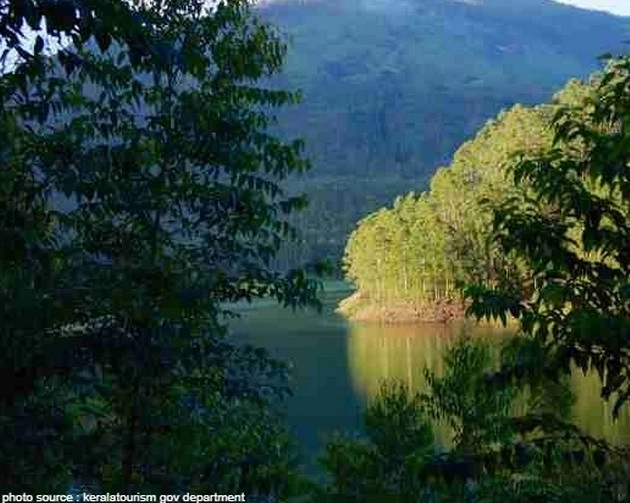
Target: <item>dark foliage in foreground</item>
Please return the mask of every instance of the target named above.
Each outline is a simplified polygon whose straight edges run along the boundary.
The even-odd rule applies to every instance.
[[[221,303],[269,295],[288,306],[317,305],[315,284],[299,270],[282,276],[269,266],[282,241],[295,235],[286,217],[304,206],[304,197],[288,197],[277,183],[291,173],[307,169],[299,142],[285,143],[267,132],[273,108],[295,102],[294,94],[258,86],[256,81],[279,70],[285,50],[273,29],[254,17],[246,0],[223,1],[211,9],[195,0],[165,2],[3,2],[0,32],[15,66],[1,77],[0,266],[0,325],[2,388],[0,399],[0,429],[5,440],[0,448],[0,486],[4,492],[64,492],[70,484],[89,483],[101,490],[177,492],[181,490],[284,495],[294,490],[294,465],[290,444],[271,406],[286,393],[285,368],[259,349],[236,347],[227,342]],[[38,36],[31,51],[19,36],[24,22],[37,29],[43,16],[52,35],[65,35],[71,42],[49,58],[49,42]]]

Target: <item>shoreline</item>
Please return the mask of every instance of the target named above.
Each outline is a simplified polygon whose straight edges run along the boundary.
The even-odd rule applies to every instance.
[[[434,323],[446,323],[469,320],[478,324],[501,325],[500,321],[477,320],[466,316],[467,303],[462,298],[451,298],[438,301],[395,301],[383,304],[377,303],[356,291],[348,297],[341,300],[334,311],[352,322],[363,322],[387,324]],[[508,317],[508,326],[516,322],[514,318]]]

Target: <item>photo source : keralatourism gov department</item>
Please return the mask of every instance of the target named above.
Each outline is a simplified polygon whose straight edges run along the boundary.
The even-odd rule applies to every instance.
[[[28,503],[37,502],[42,503],[63,502],[68,503],[91,502],[97,503],[126,502],[186,503],[217,502],[233,502],[238,503],[246,501],[245,494],[220,494],[216,493],[210,494],[168,494],[160,495],[142,494],[138,493],[131,495],[116,493],[93,494],[84,492],[79,494],[72,495],[50,494],[43,495],[19,494],[8,493],[1,496],[1,503]]]

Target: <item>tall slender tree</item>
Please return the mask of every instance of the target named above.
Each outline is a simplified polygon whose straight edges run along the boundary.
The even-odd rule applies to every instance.
[[[278,181],[308,167],[299,142],[285,143],[268,133],[272,108],[295,102],[296,94],[258,86],[258,80],[280,69],[285,48],[274,29],[256,19],[247,0],[229,0],[210,5],[201,0],[111,2],[4,2],[1,29],[7,48],[17,50],[19,65],[0,79],[2,110],[2,229],[0,287],[3,308],[0,336],[7,349],[2,358],[6,381],[0,411],[3,432],[16,441],[4,444],[0,456],[3,490],[64,489],[72,480],[95,480],[101,488],[124,490],[192,488],[286,493],[288,462],[281,434],[267,407],[270,398],[282,393],[282,368],[262,352],[234,347],[226,342],[221,303],[270,295],[288,306],[316,304],[316,285],[300,270],[281,275],[270,267],[282,241],[296,235],[287,220],[290,213],[305,206],[303,196],[287,197]],[[33,52],[26,49],[20,33],[23,24],[38,27],[43,15],[49,32],[72,40],[52,58],[44,54],[44,39],[37,36]]]

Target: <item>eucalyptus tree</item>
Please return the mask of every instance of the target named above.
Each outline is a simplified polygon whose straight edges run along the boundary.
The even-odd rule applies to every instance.
[[[388,261],[389,241],[389,230],[385,223],[387,218],[388,210],[383,208],[360,221],[357,227],[349,237],[346,253],[344,257],[344,265],[348,278],[356,284],[360,291],[372,299],[380,302],[384,300],[385,294],[385,267]]]
[[[283,142],[268,132],[273,108],[297,101],[295,93],[262,87],[257,82],[280,69],[286,48],[273,28],[257,20],[247,0],[224,0],[211,5],[201,0],[20,2],[2,2],[0,30],[6,48],[18,52],[18,66],[1,78],[2,161],[0,273],[2,364],[5,380],[0,407],[1,427],[10,440],[0,450],[3,489],[62,489],[75,480],[93,480],[102,488],[121,489],[246,491],[284,494],[289,490],[291,463],[283,436],[267,404],[283,392],[283,367],[254,348],[237,348],[226,342],[222,303],[272,295],[287,306],[317,305],[316,284],[298,270],[282,275],[270,266],[282,242],[296,235],[287,216],[305,206],[305,197],[285,195],[279,180],[308,168],[300,142]],[[47,31],[65,43],[53,58],[45,54],[45,39],[39,35],[30,51],[23,36],[24,27],[38,28],[43,18]]]
[[[506,177],[507,164],[513,155],[520,151],[532,153],[540,152],[551,144],[551,135],[548,127],[551,111],[551,106],[528,108],[517,105],[486,124],[473,139],[463,144],[455,153],[450,166],[439,168],[431,179],[430,190],[420,197],[410,194],[404,198],[398,197],[392,208],[382,209],[360,222],[346,249],[346,262],[348,270],[361,290],[365,282],[358,279],[367,275],[382,275],[381,284],[386,286],[390,300],[435,300],[450,299],[459,296],[459,285],[476,280],[486,285],[499,283],[504,276],[514,276],[516,267],[511,258],[504,256],[492,241],[491,225],[492,215],[484,201],[496,202],[525,190],[515,187]],[[374,222],[379,220],[378,243],[362,238],[364,228]],[[371,264],[377,255],[387,257],[388,271],[384,273],[382,267]],[[409,287],[415,281],[421,282],[420,293],[413,293]],[[364,265],[359,265],[359,257],[365,257]]]

